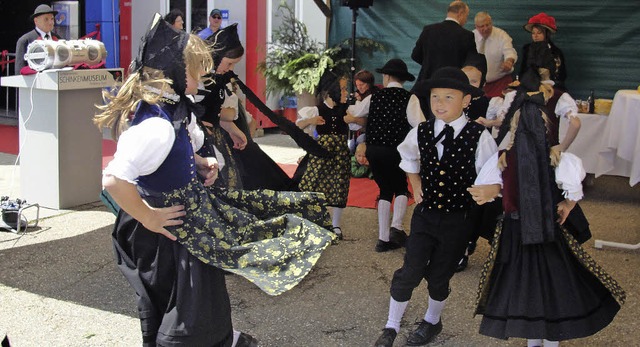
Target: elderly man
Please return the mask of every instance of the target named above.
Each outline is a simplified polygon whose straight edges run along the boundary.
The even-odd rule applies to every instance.
[[[38,5],[30,18],[34,21],[35,29],[28,32],[19,38],[16,45],[16,51],[15,72],[16,76],[27,64],[24,58],[28,45],[32,42],[39,39],[50,40],[57,40],[61,38],[58,35],[52,32],[55,24],[55,15],[58,13],[49,6],[45,4]]]
[[[222,15],[221,10],[217,9],[213,9],[210,13],[209,20],[209,27],[202,30],[197,34],[201,39],[206,40],[217,32],[221,28],[222,20]]]
[[[411,58],[417,63],[422,65],[417,81],[428,79],[434,71],[442,67],[449,66],[460,68],[462,67],[469,53],[476,53],[476,47],[474,42],[473,33],[463,28],[467,21],[469,12],[469,8],[463,1],[453,1],[449,6],[447,12],[447,18],[442,22],[425,26],[412,51]]]
[[[491,16],[486,12],[478,12],[475,17],[475,30],[473,30],[476,45],[478,52],[485,55],[487,62],[487,69],[486,84],[484,88],[485,93],[489,98],[502,95],[502,91],[513,81],[511,74],[513,71],[514,65],[517,60],[517,53],[512,44],[512,39],[504,30],[493,26]]]

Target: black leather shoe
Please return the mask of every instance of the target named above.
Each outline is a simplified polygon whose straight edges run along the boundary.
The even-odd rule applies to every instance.
[[[392,250],[397,249],[401,247],[400,245],[396,243],[391,241],[387,242],[380,240],[378,240],[374,250],[377,252],[386,252]]]
[[[475,251],[477,246],[477,242],[475,241],[470,241],[468,245],[467,251],[467,255],[469,256],[473,254]]]
[[[389,237],[390,241],[395,243],[401,246],[404,246],[408,237],[405,231],[392,227],[390,229],[390,235]]]
[[[397,335],[397,332],[392,328],[385,328],[380,336],[376,341],[374,345],[374,347],[392,347],[394,341]]]
[[[441,320],[435,325],[429,323],[424,320],[417,324],[419,325],[416,329],[408,335],[407,340],[407,346],[421,346],[431,342],[442,330],[442,324]]]
[[[467,257],[466,255],[462,257],[459,263],[456,267],[455,272],[459,272],[463,271],[467,268],[468,264],[468,255]]]
[[[244,333],[241,332],[235,347],[258,347],[258,340],[251,336],[251,335]]]
[[[343,235],[342,231],[340,227],[333,227],[333,233],[336,234],[338,240],[343,240]]]

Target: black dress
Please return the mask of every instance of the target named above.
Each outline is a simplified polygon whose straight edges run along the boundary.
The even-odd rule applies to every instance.
[[[595,262],[565,227],[555,223],[553,239],[543,243],[527,244],[523,242],[524,229],[518,213],[518,196],[517,161],[513,149],[506,152],[507,167],[503,173],[503,205],[506,217],[499,222],[494,234],[490,253],[481,273],[476,314],[483,314],[480,330],[481,334],[502,339],[513,337],[559,341],[590,336],[604,328],[613,320],[625,298],[625,293],[613,279]],[[556,196],[554,205],[560,200]],[[550,181],[555,185],[555,178]]]
[[[309,154],[305,170],[300,180],[299,187],[301,191],[319,192],[324,193],[328,205],[336,207],[346,207],[350,181],[350,155],[347,143],[348,127],[343,118],[346,113],[347,104],[339,104],[332,108],[327,107],[324,103],[318,107],[319,115],[324,118],[325,124],[316,126],[319,144],[334,156],[324,158]]]

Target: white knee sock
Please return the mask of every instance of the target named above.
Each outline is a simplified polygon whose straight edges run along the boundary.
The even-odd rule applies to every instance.
[[[396,301],[392,298],[390,298],[388,320],[384,328],[392,328],[399,333],[401,320],[403,316],[409,301],[401,302]]]
[[[344,208],[340,208],[334,207],[332,209],[332,222],[333,228],[340,227],[340,223],[342,214],[344,210]]]
[[[559,341],[551,341],[544,339],[543,342],[544,342],[543,345],[545,347],[559,347]]]
[[[527,342],[527,347],[542,347],[543,345],[542,339],[528,339]]]
[[[234,329],[233,332],[233,338],[232,347],[235,347],[238,341],[239,337],[241,333],[241,332]]]
[[[388,243],[389,239],[390,217],[390,213],[391,205],[390,201],[383,200],[379,200],[377,209],[378,211],[379,233],[379,239]]]
[[[393,217],[391,226],[395,228],[400,230],[404,230],[403,226],[403,222],[407,207],[408,198],[404,195],[400,195],[395,197],[393,208]]]
[[[446,300],[441,301],[437,301],[429,297],[428,304],[428,308],[424,316],[424,320],[432,324],[437,324],[440,320],[441,313],[445,306]]]

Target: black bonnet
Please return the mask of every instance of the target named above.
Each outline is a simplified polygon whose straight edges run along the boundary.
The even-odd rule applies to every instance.
[[[165,77],[173,81],[173,89],[178,95],[183,95],[186,88],[186,63],[184,60],[184,50],[189,39],[189,34],[184,31],[180,31],[175,29],[158,14],[156,13],[153,18],[146,33],[142,39],[139,49],[138,55],[133,63],[133,67],[134,71],[139,71],[144,66],[162,71]]]
[[[207,40],[213,45],[213,55],[216,67],[219,64],[223,57],[225,57],[228,52],[239,47],[242,47],[242,43],[240,41],[238,33],[238,23],[234,23],[230,25],[219,30]]]

